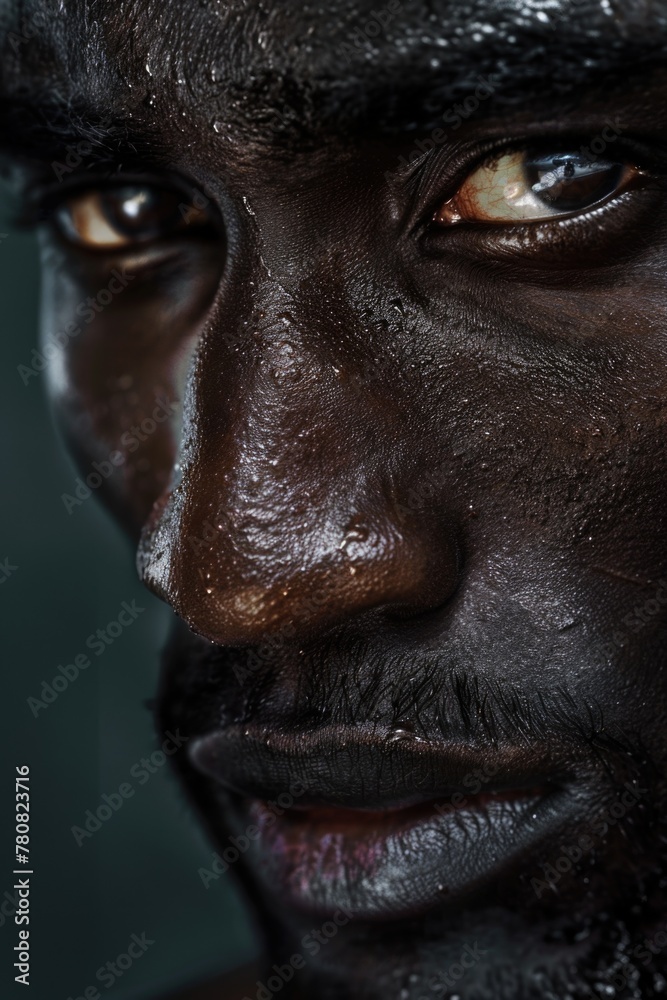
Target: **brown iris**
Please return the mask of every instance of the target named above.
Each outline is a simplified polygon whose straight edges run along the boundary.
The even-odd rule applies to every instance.
[[[522,150],[497,155],[485,162],[469,175],[453,197],[441,206],[434,216],[434,222],[448,225],[461,222],[478,222],[506,224],[544,220],[585,211],[608,200],[623,189],[637,172],[636,168],[621,162],[589,158],[578,152],[534,154]]]
[[[140,242],[147,242],[167,237],[188,227],[205,225],[209,220],[206,211],[189,201],[183,193],[146,185],[125,185],[87,191],[69,200],[59,211],[58,218],[67,237],[81,246],[94,249],[118,249]]]

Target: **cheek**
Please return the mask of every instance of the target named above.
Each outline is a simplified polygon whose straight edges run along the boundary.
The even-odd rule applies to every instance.
[[[48,385],[62,429],[77,460],[83,478],[97,472],[104,479],[97,493],[133,531],[139,531],[154,503],[167,484],[174,464],[180,425],[181,402],[188,367],[203,322],[218,285],[221,259],[217,246],[177,246],[168,257],[163,251],[152,259],[145,258],[73,262],[47,247],[45,253],[42,319],[42,351],[48,358]]]

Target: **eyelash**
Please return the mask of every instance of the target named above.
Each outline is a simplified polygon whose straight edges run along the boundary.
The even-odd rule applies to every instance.
[[[580,134],[529,137],[490,140],[481,147],[460,151],[454,160],[444,166],[444,171],[449,174],[444,185],[442,181],[442,158],[428,153],[419,163],[410,179],[418,200],[424,202],[424,207],[419,208],[410,227],[415,236],[418,231],[445,235],[445,230],[433,221],[434,216],[440,206],[454,196],[464,182],[486,163],[508,154],[532,151],[553,153],[577,151],[591,142],[592,133]],[[610,161],[632,163],[648,178],[664,182],[667,178],[667,150],[629,136],[618,139],[609,157]],[[512,226],[519,227],[551,225],[566,218],[562,216],[553,220],[527,221],[503,224],[508,228]],[[475,226],[481,229],[485,224],[476,222]],[[574,213],[567,218],[576,219],[578,215]],[[618,155],[612,155],[618,149]]]
[[[592,132],[584,133],[560,134],[491,139],[483,143],[470,144],[459,150],[443,166],[443,155],[436,150],[429,152],[415,166],[407,181],[408,187],[418,206],[408,230],[414,235],[420,230],[424,233],[444,235],[444,228],[434,223],[433,218],[439,207],[454,195],[467,178],[491,159],[514,153],[540,149],[546,152],[574,151],[591,143]],[[138,169],[129,173],[107,170],[96,175],[88,171],[84,176],[74,176],[56,185],[49,179],[36,179],[31,189],[11,212],[9,221],[17,229],[32,230],[44,225],[53,224],[55,215],[68,198],[74,198],[88,190],[135,182],[168,187],[169,180],[153,177],[147,177]],[[649,177],[663,182],[667,176],[667,149],[631,136],[620,136],[613,144],[612,154],[618,150],[618,156],[609,155],[611,160],[631,162]],[[548,221],[528,221],[504,224],[519,227],[554,225]],[[442,177],[443,171],[449,175],[443,185]],[[554,221],[563,222],[565,217],[560,217]],[[480,229],[484,223],[475,223]],[[185,188],[178,185],[185,195]],[[607,204],[613,204],[616,196]]]
[[[184,182],[179,185],[173,176],[160,177],[146,174],[139,165],[134,169],[126,169],[121,172],[117,166],[101,171],[98,164],[98,170],[78,174],[74,170],[72,176],[60,182],[55,182],[45,173],[32,177],[21,194],[18,205],[14,208],[10,216],[10,221],[19,229],[30,230],[51,222],[65,202],[89,191],[114,188],[114,187],[133,183],[156,187],[171,188],[175,191],[182,191],[185,199],[189,196]]]

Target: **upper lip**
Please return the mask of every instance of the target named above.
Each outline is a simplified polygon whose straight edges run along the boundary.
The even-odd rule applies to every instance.
[[[464,742],[429,739],[375,725],[349,727],[329,726],[298,732],[249,725],[233,726],[192,739],[188,752],[194,767],[217,780],[230,791],[249,798],[270,800],[299,783],[298,805],[366,809],[397,809],[440,798],[444,800],[458,792],[467,798],[479,792],[489,793],[520,789],[534,791],[536,786],[561,785],[566,775],[546,745],[473,745]]]

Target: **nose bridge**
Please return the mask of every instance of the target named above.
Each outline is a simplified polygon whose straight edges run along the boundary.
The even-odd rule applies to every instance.
[[[221,301],[203,338],[189,390],[181,478],[146,534],[140,560],[143,577],[200,633],[221,644],[251,644],[288,623],[297,630],[330,624],[372,608],[405,604],[417,607],[439,603],[454,587],[456,559],[453,545],[445,544],[434,561],[434,548],[403,526],[378,456],[381,430],[362,393],[347,391],[323,339],[334,330],[348,329],[355,320],[342,296],[319,296],[312,288],[290,291],[262,265],[251,286],[234,297],[234,313]]]
[[[205,468],[210,485],[217,479],[217,501],[228,510],[249,511],[260,505],[274,504],[278,511],[288,499],[294,506],[310,497],[316,502],[323,462],[335,452],[337,473],[352,459],[347,447],[341,447],[334,429],[344,420],[355,420],[352,413],[345,414],[336,393],[336,370],[315,337],[322,310],[309,296],[307,302],[286,290],[280,282],[267,275],[253,282],[253,296],[229,329],[229,316],[224,309],[207,337],[193,389],[195,400],[191,411],[192,435],[197,441],[195,468],[186,472],[194,477]]]
[[[266,577],[269,562],[282,559],[289,540],[290,562],[305,565],[323,558],[329,546],[328,511],[341,492],[350,493],[350,473],[355,464],[352,452],[341,445],[334,431],[344,417],[335,401],[334,370],[308,345],[297,301],[274,283],[266,281],[256,291],[244,349],[230,376],[230,403],[216,434],[201,434],[193,466],[185,471],[185,488],[189,498],[184,511],[190,531],[196,531],[205,511],[213,512],[223,525],[215,547],[232,546],[233,563],[246,580]],[[200,366],[199,402],[193,413],[194,420],[204,418],[215,391],[216,374],[223,365],[213,334],[206,362]]]

